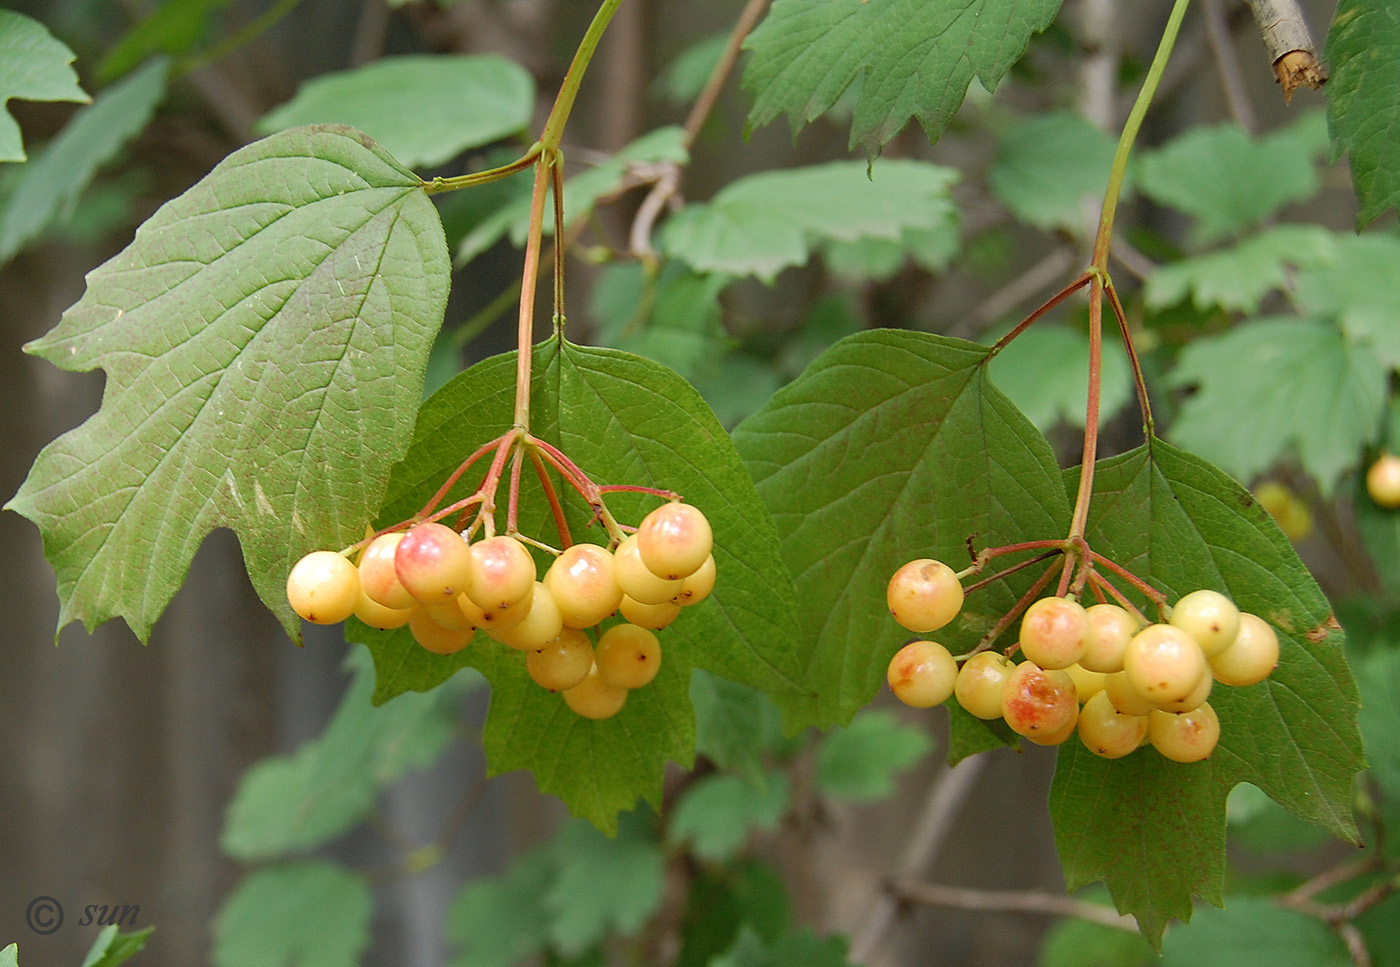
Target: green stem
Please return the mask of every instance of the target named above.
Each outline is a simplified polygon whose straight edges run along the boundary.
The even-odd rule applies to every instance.
[[[1112,167],[1095,242],[1093,265],[1106,275],[1108,251],[1114,218],[1132,148],[1149,106],[1157,90],[1178,34],[1189,0],[1176,0],[1139,95],[1131,110],[1120,137]]]
[[[542,149],[538,142],[529,148],[525,154],[510,163],[490,169],[465,175],[450,177],[436,177],[430,182],[422,183],[423,190],[429,195],[475,186],[500,179],[528,168],[540,157]]]
[[[562,134],[588,66],[611,19],[623,0],[604,0],[581,41],[566,75],[540,140],[541,145],[546,149],[558,150],[562,141]]]

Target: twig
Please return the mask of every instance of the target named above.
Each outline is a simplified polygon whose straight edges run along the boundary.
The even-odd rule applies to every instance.
[[[974,756],[962,760],[950,770],[942,773],[931,785],[918,822],[911,833],[894,876],[867,915],[851,946],[850,959],[853,963],[869,963],[897,918],[902,898],[895,886],[898,882],[923,875],[931,866],[951,830],[953,819],[985,768],[985,756]]]
[[[1203,0],[1203,10],[1207,34],[1231,115],[1243,130],[1252,136],[1257,129],[1252,106],[1249,101],[1231,37],[1228,22],[1219,0]]]
[[[1247,0],[1260,31],[1264,45],[1277,80],[1282,86],[1286,104],[1296,89],[1303,86],[1319,90],[1327,79],[1327,71],[1317,60],[1315,46],[1297,0]]]
[[[901,899],[911,902],[979,911],[1016,912],[1052,916],[1067,916],[1131,932],[1137,932],[1139,928],[1134,917],[1121,915],[1108,907],[1042,891],[978,890],[910,880],[896,880],[890,887]]]

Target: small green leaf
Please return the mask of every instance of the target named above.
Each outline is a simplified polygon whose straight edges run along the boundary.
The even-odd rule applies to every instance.
[[[1037,967],[1152,967],[1157,964],[1157,958],[1151,947],[1140,933],[1127,931],[1087,920],[1068,918],[1058,921],[1052,926],[1041,943],[1037,959]]]
[[[204,42],[211,32],[213,17],[231,4],[231,0],[168,0],[120,37],[98,67],[98,78],[104,82],[109,82],[135,69],[153,55],[181,56],[189,53]]]
[[[405,167],[434,166],[447,162],[469,148],[481,146],[527,129],[534,106],[535,88],[532,76],[516,62],[495,54],[474,55],[411,55],[385,58],[351,70],[323,74],[301,85],[295,97],[260,118],[256,128],[263,135],[305,124],[339,123],[365,131]]]
[[[817,758],[816,785],[825,795],[840,799],[864,801],[886,798],[895,792],[895,777],[921,759],[932,749],[932,741],[924,731],[900,722],[891,711],[864,711],[854,717],[849,726],[832,730],[821,743]]]
[[[668,262],[658,275],[647,271],[639,262],[625,262],[606,267],[594,288],[591,309],[598,321],[597,341],[601,344],[651,358],[693,381],[716,372],[732,341],[723,327],[719,294],[731,280],[724,276],[694,274],[677,262]]]
[[[1034,34],[1047,28],[1059,9],[1061,0],[776,0],[765,19],[743,44],[752,54],[742,84],[756,95],[749,125],[759,127],[786,113],[795,132],[830,109],[849,90],[856,95],[849,146],[861,145],[872,158],[915,117],[920,121],[931,142],[936,141],[960,105],[974,76],[990,92],[1021,55]]]
[[[681,952],[676,959],[676,967],[705,967],[716,956],[731,948],[740,930],[749,929],[760,942],[773,942],[791,930],[793,916],[789,894],[781,873],[760,859],[740,860],[725,867],[700,869],[686,898]]]
[[[168,64],[158,59],[118,84],[100,93],[94,104],[79,110],[61,131],[22,171],[14,188],[5,198],[0,215],[0,263],[4,262],[38,236],[55,220],[66,217],[101,166],[111,160],[128,140],[144,129],[165,94]]]
[[[713,596],[686,612],[660,636],[664,659],[656,681],[630,693],[623,712],[602,722],[582,719],[567,708],[561,696],[545,692],[527,676],[521,654],[479,635],[475,644],[451,656],[433,655],[417,645],[405,628],[384,634],[356,625],[351,635],[371,644],[378,676],[376,702],[407,690],[432,688],[468,662],[486,676],[494,690],[484,734],[491,774],[529,767],[543,791],[558,794],[575,813],[611,832],[619,811],[633,808],[639,796],[659,805],[665,762],[691,763],[696,729],[687,693],[694,666],[779,696],[793,709],[807,708],[815,699],[805,681],[806,646],[797,630],[790,580],[781,562],[776,533],[728,437],[695,391],[674,373],[638,356],[552,341],[537,346],[531,397],[532,432],[559,447],[597,482],[671,488],[705,512],[713,527],[719,579]],[[509,354],[482,362],[446,385],[423,406],[407,459],[395,469],[382,519],[385,525],[414,515],[469,452],[508,430],[513,420],[515,357]],[[522,490],[521,531],[553,539],[553,524],[538,487],[528,474]],[[619,492],[608,496],[608,508],[622,523],[635,524],[657,499]],[[585,529],[592,514],[567,487],[562,496],[577,539],[598,539]],[[479,485],[484,470],[472,469],[448,498],[467,497]]]
[[[1041,431],[1047,433],[1058,424],[1083,429],[1087,396],[1089,342],[1087,334],[1075,328],[1042,322],[1023,332],[993,359],[990,369],[993,381]],[[1105,334],[1101,372],[1100,426],[1111,419],[1133,398],[1132,375],[1126,354],[1112,334]]]
[[[411,769],[425,766],[436,760],[451,742],[456,726],[459,697],[465,685],[428,694],[408,694],[377,708],[370,703],[375,678],[372,663],[366,651],[355,649],[348,663],[355,676],[322,736],[303,745],[294,755],[265,758],[253,766],[243,777],[231,803],[221,841],[222,850],[238,860],[251,861],[315,847],[349,831],[371,812],[382,789]]]
[[[628,168],[632,163],[686,162],[688,158],[684,130],[676,125],[652,130],[626,146],[610,158],[567,179],[564,186],[564,206],[566,227],[581,218],[586,220],[599,199],[621,187]],[[455,263],[464,265],[507,235],[517,247],[524,247],[530,219],[531,190],[527,179],[518,178],[513,181],[517,188],[512,200],[484,219],[463,237],[455,252]],[[553,233],[553,220],[546,218],[545,233]]]
[[[1329,127],[1337,153],[1348,152],[1356,194],[1361,203],[1357,225],[1365,225],[1389,209],[1400,207],[1400,104],[1393,95],[1400,86],[1400,23],[1389,0],[1341,0],[1334,14],[1323,58],[1331,67],[1327,86]]]
[[[1236,125],[1227,123],[1213,127],[1196,127],[1161,148],[1144,153],[1138,165],[1138,187],[1147,197],[1195,217],[1197,237],[1204,242],[1235,234],[1271,216],[1286,205],[1313,197],[1320,185],[1307,141],[1289,128],[1254,140]]]
[[[1279,907],[1269,898],[1233,895],[1227,899],[1223,910],[1206,907],[1198,909],[1192,921],[1171,931],[1162,942],[1162,967],[1348,967],[1352,962],[1340,937],[1322,920]]]
[[[736,775],[714,774],[703,777],[688,789],[671,812],[667,838],[672,845],[679,846],[688,842],[693,855],[700,860],[725,862],[744,846],[752,830],[771,832],[776,829],[789,804],[787,777],[783,772],[769,773],[760,787]]]
[[[1357,671],[1362,707],[1358,720],[1372,776],[1387,796],[1400,799],[1400,651],[1387,648],[1375,652],[1362,663]]]
[[[986,378],[987,348],[960,340],[905,331],[877,330],[856,334],[836,344],[735,431],[735,441],[778,528],[797,589],[803,640],[814,644],[807,659],[823,725],[846,721],[884,685],[889,660],[908,636],[887,612],[885,593],[890,575],[910,559],[930,557],[949,562],[968,562],[968,541],[980,548],[1065,534],[1070,514],[1063,481],[1047,441]],[[942,639],[956,652],[972,647],[1038,575],[1024,571],[973,596]]]
[[[153,926],[129,933],[120,933],[116,923],[103,928],[89,950],[81,967],[118,967],[145,948],[148,939],[155,929]],[[0,967],[4,964],[3,957],[0,957]]]
[[[373,906],[371,890],[363,878],[336,864],[323,861],[307,861],[265,869],[247,876],[225,901],[214,923],[212,960],[216,967],[357,967],[369,946]]]
[[[1390,235],[1375,234],[1338,239],[1332,258],[1306,266],[1298,275],[1297,298],[1303,311],[1336,319],[1349,339],[1364,348],[1390,368],[1400,368],[1400,288],[1390,283],[1400,272],[1400,239]]]
[[[1386,402],[1386,370],[1370,346],[1349,340],[1329,324],[1310,319],[1282,318],[1248,322],[1217,336],[1200,338],[1184,349],[1170,378],[1174,386],[1196,386],[1196,392],[1184,402],[1170,432],[1173,441],[1212,461],[1241,480],[1252,480],[1284,456],[1295,453],[1326,494],[1330,493],[1345,472],[1355,465],[1364,444],[1372,438]]]
[[[5,107],[10,98],[35,101],[67,101],[84,103],[91,100],[78,84],[78,76],[70,65],[76,56],[68,47],[53,37],[42,24],[24,15],[8,10],[0,10],[0,162],[25,161],[26,157],[19,127]]]
[[[1157,942],[1169,917],[1189,918],[1193,893],[1221,903],[1224,865],[1226,797],[1238,782],[1250,782],[1295,814],[1349,841],[1357,837],[1351,788],[1363,761],[1356,724],[1357,698],[1329,604],[1284,535],[1244,488],[1202,460],[1154,439],[1150,445],[1097,464],[1087,538],[1094,549],[1163,591],[1170,601],[1195,588],[1214,588],[1274,626],[1280,640],[1280,666],[1267,681],[1244,688],[1217,687],[1209,698],[1221,721],[1221,740],[1209,760],[1189,765],[1172,763],[1148,748],[1116,761],[1096,758],[1075,741],[1061,747],[1049,801],[1058,849],[1070,890],[1102,878],[1120,911],[1134,914],[1148,939]]]
[[[1147,279],[1144,298],[1150,308],[1162,308],[1180,303],[1190,296],[1193,305],[1203,312],[1216,308],[1254,314],[1267,293],[1290,288],[1289,268],[1309,269],[1329,263],[1334,258],[1339,237],[1327,230],[1315,225],[1281,225],[1266,228],[1230,247],[1160,266]]]
[[[847,161],[750,175],[728,184],[709,203],[689,205],[664,224],[659,244],[667,254],[686,262],[698,271],[755,276],[770,282],[784,268],[806,263],[812,248],[829,242],[852,242],[869,239],[902,242],[907,231],[942,231],[958,214],[948,191],[959,176],[955,170],[910,160],[888,160],[868,174],[865,164]],[[819,206],[812,203],[814,197],[824,200]]]
[[[1063,230],[1082,236],[1095,215],[1106,189],[1116,147],[1116,139],[1073,112],[1052,112],[1021,120],[1000,137],[995,161],[988,172],[988,183],[994,194],[1023,222],[1048,231]]]
[[[12,943],[8,946],[0,950],[0,967],[19,967],[18,960],[17,944]]]
[[[100,412],[43,449],[22,488],[7,505],[38,524],[58,579],[61,627],[78,618],[90,629],[112,617],[123,617],[142,641],[182,581],[205,534],[223,525],[237,532],[254,588],[294,637],[301,625],[285,599],[285,578],[292,564],[310,549],[343,547],[363,537],[365,525],[380,504],[389,468],[407,445],[427,356],[445,309],[449,270],[440,220],[416,177],[355,131],[331,126],[283,132],[239,150],[146,222],[127,249],[88,275],[88,290],[53,331],[26,348],[68,371],[106,370],[107,384]]]
[[[507,967],[544,949],[548,942],[549,914],[544,905],[543,897],[554,875],[554,857],[548,849],[537,849],[516,859],[502,876],[470,882],[458,895],[447,916],[446,931],[448,939],[458,951],[450,967]]]
[[[689,694],[696,713],[696,752],[707,757],[719,767],[743,775],[752,785],[761,786],[766,776],[764,767],[766,756],[779,748],[783,741],[781,712],[769,697],[761,691],[720,678],[698,668],[692,675]]]
[[[659,845],[636,816],[632,822],[624,823],[617,838],[608,838],[586,823],[576,821],[561,832],[556,847],[559,864],[557,877],[544,896],[544,907],[551,916],[549,934],[552,944],[563,954],[574,957],[613,932],[632,934],[639,930],[660,906],[663,894],[665,857]]]

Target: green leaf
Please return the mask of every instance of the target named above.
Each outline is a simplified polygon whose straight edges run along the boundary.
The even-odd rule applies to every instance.
[[[1352,962],[1340,937],[1324,921],[1277,906],[1271,899],[1246,896],[1229,897],[1224,909],[1200,908],[1191,923],[1176,928],[1165,937],[1162,946],[1162,967],[1345,967]]]
[[[178,56],[190,53],[210,35],[214,15],[230,5],[231,0],[166,0],[153,13],[127,31],[116,43],[98,67],[98,78],[104,82],[109,82],[133,70],[152,55]]]
[[[1357,225],[1364,225],[1400,203],[1400,105],[1392,94],[1400,87],[1400,22],[1388,0],[1340,0],[1330,28],[1323,57],[1331,69],[1326,91],[1329,99],[1328,121],[1336,152],[1348,151],[1355,192],[1361,203]]]
[[[1087,333],[1075,328],[1042,322],[1023,332],[993,359],[991,369],[993,381],[1043,433],[1060,424],[1083,429],[1087,396],[1089,342]],[[1114,417],[1134,396],[1130,365],[1120,343],[1112,334],[1105,334],[1101,372],[1100,427]]]
[[[1050,929],[1042,941],[1037,959],[1037,967],[1152,967],[1158,961],[1151,947],[1140,933],[1131,932],[1086,920],[1068,918],[1057,921]]]
[[[1074,112],[1043,113],[1018,122],[1000,137],[995,161],[988,172],[988,184],[996,196],[1023,222],[1048,231],[1061,230],[1083,235],[1103,198],[1116,149],[1116,139]]]
[[[1332,491],[1341,475],[1355,465],[1364,443],[1372,439],[1386,401],[1386,370],[1371,347],[1348,340],[1332,325],[1308,319],[1280,318],[1259,320],[1236,327],[1220,335],[1196,340],[1183,351],[1170,379],[1174,386],[1197,386],[1196,392],[1183,403],[1171,430],[1171,440],[1212,461],[1241,480],[1250,481],[1286,455],[1295,453],[1326,494]]]
[[[35,101],[56,101],[87,102],[91,98],[79,87],[77,73],[70,67],[75,55],[68,47],[53,37],[43,25],[33,19],[9,10],[0,10],[0,162],[26,161],[20,128],[6,109],[6,103],[12,98]]]
[[[586,220],[600,198],[617,190],[622,186],[629,165],[636,163],[674,162],[684,164],[688,159],[684,130],[677,126],[667,126],[651,131],[632,142],[608,159],[566,180],[564,187],[565,226],[571,225],[581,218]],[[455,261],[459,266],[465,264],[506,236],[518,247],[524,247],[530,219],[531,190],[527,179],[520,178],[513,181],[518,187],[511,201],[480,222],[464,236],[455,253]],[[544,227],[546,234],[553,233],[553,218],[547,219]]]
[[[375,674],[368,654],[356,648],[347,664],[355,676],[321,737],[306,743],[293,755],[266,758],[255,764],[242,778],[230,806],[220,845],[229,856],[248,862],[319,846],[350,830],[372,812],[381,791],[409,770],[435,762],[451,742],[457,725],[458,699],[465,686],[439,690],[430,695],[408,694],[377,708],[370,703]]]
[[[473,881],[458,894],[447,916],[446,931],[448,939],[459,951],[451,962],[452,967],[507,967],[544,949],[548,942],[549,915],[544,906],[543,897],[554,875],[554,857],[548,849],[537,849],[515,860],[504,874],[498,877]]]
[[[1196,218],[1195,233],[1203,243],[1238,233],[1274,214],[1288,204],[1309,199],[1318,191],[1319,181],[1307,140],[1289,128],[1254,140],[1235,124],[1227,123],[1212,127],[1195,127],[1163,147],[1143,154],[1138,166],[1138,186],[1142,194]]]
[[[155,60],[129,78],[101,93],[93,104],[78,111],[59,133],[21,173],[13,191],[7,194],[0,216],[0,264],[6,261],[45,230],[55,219],[66,218],[101,166],[112,159],[127,141],[144,129],[165,94],[168,64]]]
[[[787,888],[779,871],[761,860],[747,859],[716,869],[700,868],[687,896],[683,924],[682,948],[676,959],[676,967],[702,967],[731,947],[741,929],[752,931],[760,942],[774,942],[791,929],[793,914]]]
[[[1372,653],[1356,670],[1363,705],[1358,720],[1372,776],[1387,796],[1400,800],[1400,652],[1389,648]]]
[[[17,944],[12,943],[8,946],[0,950],[0,967],[18,967],[18,961]]]
[[[60,627],[78,618],[90,629],[112,617],[122,616],[143,641],[182,580],[206,533],[224,525],[238,533],[254,588],[294,637],[301,625],[285,600],[285,578],[293,562],[312,549],[342,547],[361,538],[382,497],[389,467],[406,447],[429,349],[445,308],[449,270],[440,221],[417,178],[355,132],[335,127],[291,130],[242,148],[145,223],[128,249],[89,274],[87,292],[52,332],[26,348],[68,371],[106,370],[108,382],[99,414],[44,448],[19,493],[6,505],[41,526],[46,555],[59,575]]]
[[[246,877],[225,901],[214,923],[212,960],[216,967],[357,967],[369,945],[373,907],[371,890],[363,878],[326,861],[308,861],[265,869]]]
[[[674,847],[689,842],[691,853],[700,860],[722,862],[728,860],[746,844],[752,830],[773,832],[790,804],[786,773],[774,772],[758,787],[736,775],[714,774],[703,777],[688,789],[671,812],[667,838]]]
[[[936,140],[959,107],[974,76],[990,92],[1023,53],[1033,34],[1047,28],[1059,9],[1061,0],[778,0],[744,45],[751,53],[742,84],[756,95],[749,122],[755,128],[787,113],[794,132],[826,112],[851,89],[856,97],[849,146],[862,145],[871,157],[904,128],[911,118],[918,118],[931,142]]]
[[[805,681],[807,647],[797,630],[790,581],[782,565],[776,534],[728,437],[695,391],[675,374],[639,356],[551,341],[537,346],[531,398],[532,432],[558,446],[598,483],[669,487],[705,512],[713,527],[719,580],[712,597],[685,612],[661,636],[664,659],[657,680],[631,693],[621,714],[603,721],[584,720],[569,710],[560,696],[544,692],[527,676],[521,654],[479,635],[475,644],[452,656],[435,656],[415,644],[406,629],[387,633],[356,627],[351,635],[370,642],[378,675],[376,702],[406,690],[431,688],[468,662],[489,679],[494,690],[484,734],[492,775],[519,767],[533,770],[541,790],[559,795],[573,811],[611,832],[619,811],[632,808],[639,796],[659,805],[665,761],[688,765],[693,759],[695,724],[687,692],[694,666],[783,697],[792,716],[815,701]],[[407,459],[395,469],[381,521],[388,524],[415,514],[468,453],[509,429],[513,420],[515,356],[507,355],[484,361],[450,382],[423,406]],[[522,488],[521,531],[553,538],[548,510],[531,479]],[[620,492],[608,496],[608,508],[622,523],[635,524],[656,499]],[[594,539],[584,529],[592,515],[568,488],[562,496],[577,539]],[[483,471],[472,469],[448,498],[466,497],[478,486]]]
[[[257,131],[267,134],[304,124],[340,123],[365,131],[402,164],[409,167],[441,165],[467,150],[526,130],[534,107],[535,88],[532,76],[516,62],[496,54],[472,55],[415,55],[390,57],[350,70],[323,74],[303,84],[293,98],[259,119]]]
[[[1190,765],[1173,764],[1148,748],[1120,760],[1098,759],[1075,741],[1061,747],[1049,802],[1060,856],[1069,889],[1104,879],[1119,910],[1136,916],[1145,936],[1156,943],[1169,917],[1189,918],[1193,892],[1216,904],[1222,901],[1226,796],[1238,782],[1250,782],[1297,815],[1351,842],[1358,836],[1352,813],[1352,784],[1362,762],[1356,722],[1357,696],[1342,651],[1342,636],[1324,596],[1286,538],[1249,493],[1215,467],[1160,440],[1097,465],[1087,538],[1094,549],[1152,584],[1172,600],[1196,588],[1215,588],[1271,624],[1279,635],[1281,664],[1266,682],[1243,688],[1217,687],[1209,698],[1221,721],[1221,741],[1210,759]]]
[[[707,757],[719,767],[743,775],[752,785],[761,786],[766,778],[765,757],[783,743],[781,713],[771,699],[761,691],[720,678],[698,668],[692,677],[689,694],[696,713],[696,752]]]
[[[550,942],[566,956],[576,956],[611,933],[631,934],[637,932],[660,907],[663,896],[665,857],[658,843],[639,821],[624,823],[617,838],[608,838],[584,822],[574,822],[561,831],[556,848],[560,863],[555,881],[544,895],[544,906],[552,918],[549,927]]]
[[[822,742],[817,755],[816,786],[828,797],[858,801],[876,800],[889,797],[894,793],[896,775],[912,766],[931,750],[933,742],[923,730],[901,723],[891,711],[865,711],[855,716],[848,727],[833,730]]]
[[[807,661],[823,724],[847,721],[885,682],[888,662],[907,636],[886,611],[885,592],[890,575],[910,559],[931,557],[949,562],[967,561],[969,539],[979,548],[1065,534],[1070,511],[1059,469],[1045,439],[986,378],[987,347],[946,337],[879,329],[843,339],[735,431],[735,442],[776,522],[797,588],[802,640],[814,643]],[[1038,575],[1023,572],[972,596],[959,619],[942,634],[955,653],[972,647]]]
[[[129,933],[120,933],[116,923],[103,928],[89,950],[81,967],[118,967],[145,948],[147,940],[155,928],[153,926]],[[0,966],[5,962],[0,957]]]
[[[1261,853],[1295,852],[1320,847],[1331,840],[1326,832],[1300,819],[1277,804],[1261,790],[1249,783],[1241,783],[1232,789],[1225,804],[1231,846]],[[1364,725],[1359,721],[1364,736]]]
[[[605,268],[593,290],[591,312],[599,320],[597,340],[601,344],[651,358],[692,381],[716,372],[732,341],[723,326],[719,294],[731,280],[720,275],[696,275],[677,262],[668,262],[659,274],[649,271],[638,261],[614,264]]]
[[[806,927],[787,934],[767,944],[753,928],[745,926],[739,933],[734,945],[723,955],[712,959],[709,967],[827,967],[846,967],[848,942],[844,936],[837,935],[822,938]]]
[[[678,54],[658,76],[652,87],[653,93],[675,104],[686,105],[698,98],[728,44],[729,38],[728,33],[718,33],[697,41]]]
[[[888,281],[910,261],[931,273],[942,273],[960,250],[962,221],[959,211],[950,204],[937,224],[931,227],[905,230],[897,241],[888,239],[867,237],[851,241],[831,240],[825,243],[823,256],[829,270],[839,278],[854,281]]]
[[[664,224],[658,243],[668,255],[685,261],[698,271],[757,276],[768,283],[784,268],[806,263],[813,248],[829,242],[850,242],[873,239],[901,243],[909,231],[943,231],[958,215],[949,193],[959,174],[953,169],[911,160],[888,160],[868,174],[865,164],[847,161],[749,175],[727,185],[709,203],[688,205]]]
[[[1395,323],[1400,316],[1400,292],[1391,282],[1400,271],[1400,238],[1379,234],[1339,239],[1331,259],[1306,266],[1298,275],[1297,300],[1304,311],[1336,319],[1347,336],[1391,368],[1400,368],[1400,327]]]
[[[1316,225],[1282,225],[1266,228],[1230,247],[1161,266],[1147,278],[1144,298],[1149,307],[1161,309],[1184,301],[1189,295],[1194,306],[1203,312],[1216,308],[1254,314],[1267,293],[1291,288],[1288,268],[1308,269],[1326,264],[1334,258],[1339,239],[1331,232]]]

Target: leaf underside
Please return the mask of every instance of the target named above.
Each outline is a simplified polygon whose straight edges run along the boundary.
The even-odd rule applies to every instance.
[[[291,564],[310,549],[341,547],[357,539],[380,504],[389,467],[407,445],[429,347],[443,317],[449,270],[441,224],[418,179],[357,131],[338,126],[285,131],[235,152],[193,188],[161,208],[140,230],[129,247],[89,275],[87,292],[49,334],[25,348],[67,370],[105,369],[108,380],[100,412],[42,450],[21,490],[7,505],[41,526],[47,556],[57,572],[61,627],[78,618],[90,629],[112,617],[123,617],[142,641],[179,586],[203,537],[218,526],[237,532],[254,588],[295,638],[300,624],[285,600],[285,578]]]

